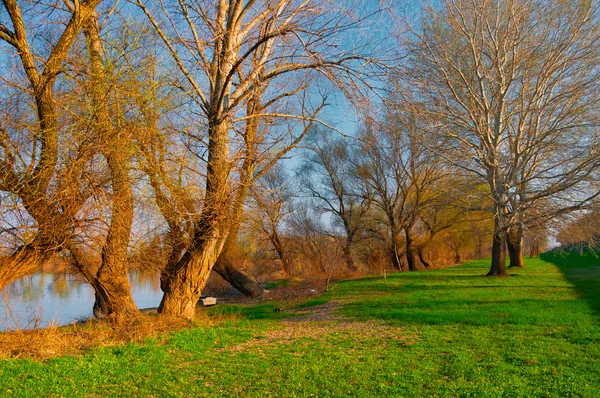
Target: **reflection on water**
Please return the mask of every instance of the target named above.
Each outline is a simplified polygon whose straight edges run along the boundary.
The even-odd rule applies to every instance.
[[[0,292],[0,330],[13,329],[17,327],[24,329],[42,328],[52,324],[61,325],[68,324],[81,319],[92,317],[92,308],[94,301],[94,294],[89,284],[83,280],[80,275],[44,273],[39,273],[19,279]],[[135,271],[128,272],[132,288],[132,294],[138,308],[157,307],[162,296],[160,288],[159,277],[157,273]]]

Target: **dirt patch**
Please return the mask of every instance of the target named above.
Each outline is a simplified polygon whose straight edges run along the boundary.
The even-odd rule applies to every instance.
[[[418,335],[403,328],[375,321],[359,322],[338,315],[334,312],[341,305],[338,303],[328,303],[323,305],[290,311],[298,315],[279,321],[280,328],[268,331],[265,335],[260,336],[251,341],[236,346],[219,349],[220,352],[247,352],[275,345],[290,345],[296,343],[301,339],[310,339],[324,341],[333,337],[338,338],[351,338],[357,340],[383,340],[399,342],[404,345],[413,345],[419,339]]]
[[[341,317],[334,312],[340,307],[340,304],[335,302],[328,302],[327,304],[304,308],[293,308],[287,311],[295,315],[283,321],[284,323],[305,322],[337,322],[341,321]]]

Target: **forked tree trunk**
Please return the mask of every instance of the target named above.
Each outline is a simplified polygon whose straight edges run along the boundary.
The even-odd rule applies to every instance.
[[[510,229],[507,235],[507,246],[509,255],[510,263],[509,267],[511,268],[515,267],[520,268],[524,268],[525,266],[523,255],[523,228],[521,224]]]
[[[169,272],[165,279],[168,282],[163,284],[163,288],[164,294],[158,309],[159,313],[175,316],[188,319],[193,319],[198,301],[209,277],[210,272],[215,264],[224,244],[224,239],[216,235],[203,237],[193,250],[187,251],[173,269],[165,269],[162,273]]]
[[[257,165],[257,155],[256,151],[259,117],[252,117],[246,122],[245,141],[245,156],[240,173],[240,179],[234,202],[232,208],[230,219],[230,231],[223,249],[214,267],[214,271],[218,274],[240,292],[248,297],[258,297],[264,295],[264,289],[258,282],[236,266],[233,261],[236,251],[240,224],[242,220],[243,207],[251,185],[255,179],[254,172]],[[246,106],[248,115],[253,115],[260,112],[261,103],[261,93],[257,91],[254,95],[249,98]]]
[[[207,174],[204,204],[202,213],[195,224],[193,240],[190,247],[176,264],[168,264],[161,274],[161,286],[164,293],[158,311],[167,315],[190,319],[194,317],[198,301],[210,274],[222,250],[228,236],[230,226],[228,222],[231,197],[229,183],[230,165],[229,161],[228,146],[229,122],[216,116],[209,118],[209,132]]]
[[[88,20],[99,0],[82,3],[67,23],[55,46],[51,47],[47,53],[49,57],[40,59],[38,54],[34,53],[27,38],[26,25],[17,1],[3,1],[4,9],[12,21],[14,33],[4,32],[3,40],[15,47],[28,80],[35,102],[39,126],[39,130],[35,132],[35,140],[39,145],[37,153],[34,149],[33,155],[35,167],[28,167],[24,173],[17,173],[7,161],[3,164],[2,176],[3,184],[9,186],[9,191],[20,199],[27,212],[38,222],[38,233],[42,236],[39,240],[42,244],[33,243],[22,247],[0,262],[0,289],[17,279],[35,271],[58,250],[63,242],[58,238],[54,238],[54,232],[63,237],[67,234],[63,224],[53,222],[56,215],[54,206],[47,206],[47,189],[54,177],[59,154],[58,148],[59,142],[53,90],[54,83],[74,41],[77,37],[83,24]],[[42,66],[43,72],[38,71],[38,65]]]
[[[347,268],[350,272],[356,272],[358,269],[355,264],[351,249],[353,242],[353,238],[351,234],[350,233],[347,237],[345,244],[343,248],[343,256],[345,260]]]

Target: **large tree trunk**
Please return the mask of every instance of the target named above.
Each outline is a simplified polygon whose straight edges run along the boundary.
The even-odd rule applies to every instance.
[[[506,234],[502,224],[502,220],[499,215],[496,215],[494,222],[494,230],[491,265],[490,270],[487,275],[490,276],[507,276],[506,263],[506,253],[505,249],[506,243]]]
[[[186,252],[177,264],[171,269],[165,269],[163,272],[165,282],[162,286],[164,293],[163,297],[159,306],[158,312],[165,314],[189,319],[193,319],[198,301],[205,286],[210,272],[215,264],[224,244],[224,240],[216,234],[199,238],[194,249]]]
[[[407,245],[406,257],[409,271],[417,271],[418,267],[417,256],[415,250],[411,247],[410,249]]]
[[[523,227],[520,223],[519,225],[512,227],[509,231],[507,237],[507,246],[509,254],[510,262],[510,268],[516,267],[521,268],[525,267],[523,256]]]
[[[130,141],[124,134],[112,127],[108,106],[108,91],[105,69],[103,62],[103,50],[97,16],[95,13],[84,27],[84,32],[88,41],[92,89],[92,97],[96,110],[94,122],[94,127],[103,144],[101,149],[107,163],[110,175],[112,191],[111,218],[108,233],[102,249],[102,263],[98,271],[96,283],[92,285],[103,301],[102,305],[108,310],[107,315],[136,315],[138,311],[133,299],[127,273],[128,269],[128,258],[127,253],[133,220],[134,211],[132,185],[129,174],[130,152]]]
[[[35,102],[39,126],[39,131],[35,132],[35,141],[40,144],[37,151],[33,151],[33,161],[38,160],[34,167],[29,167],[24,173],[16,172],[8,162],[4,162],[2,176],[3,185],[9,187],[9,191],[20,199],[25,209],[37,223],[38,235],[31,244],[22,246],[10,256],[0,261],[0,290],[10,283],[37,270],[54,254],[61,249],[73,226],[72,220],[75,213],[68,203],[61,203],[59,198],[66,190],[57,189],[59,194],[48,200],[48,189],[54,178],[59,155],[59,141],[55,103],[53,96],[53,86],[74,41],[77,37],[83,24],[88,20],[99,0],[84,3],[74,11],[55,45],[48,52],[48,58],[35,60],[38,54],[34,54],[28,42],[22,13],[16,1],[4,2],[5,9],[12,20],[13,26],[19,31],[13,38],[11,44],[17,49],[24,71],[27,76]],[[38,64],[42,66],[43,72],[38,71]]]
[[[102,262],[97,275],[97,292],[102,296],[108,311],[107,315],[135,315],[138,311],[131,294],[131,289],[127,274],[128,270],[128,257],[127,253],[133,220],[133,196],[128,167],[129,163],[128,154],[128,149],[114,139],[110,139],[108,144],[112,147],[104,152],[108,164],[111,177],[112,195],[111,220],[108,233],[102,251]]]
[[[356,272],[358,269],[355,264],[351,249],[354,242],[354,232],[356,231],[351,228],[349,220],[344,216],[343,222],[346,233],[346,239],[345,244],[343,248],[343,256],[345,260],[347,268],[351,272]]]
[[[80,251],[76,242],[72,242],[69,248],[69,250],[72,260],[72,264],[84,277],[94,290],[95,300],[93,306],[93,313],[96,318],[105,318],[109,311],[106,301],[102,295],[101,290],[98,284],[97,271],[93,270],[92,267],[85,263],[85,254]]]
[[[246,125],[246,129],[244,138],[245,142],[245,156],[240,173],[240,179],[234,202],[232,208],[230,219],[230,229],[228,237],[223,249],[217,260],[214,269],[222,278],[243,294],[249,297],[258,297],[264,295],[264,289],[259,283],[244,272],[235,265],[232,260],[236,250],[240,224],[242,220],[243,209],[249,189],[252,184],[255,177],[254,172],[258,162],[256,153],[257,137],[257,133],[259,121],[259,117],[252,117],[247,120]],[[260,112],[261,107],[260,98],[260,92],[258,91],[248,100],[247,107],[247,115],[253,115]]]
[[[193,241],[182,257],[177,263],[168,265],[161,274],[161,286],[164,292],[159,308],[159,312],[168,315],[190,319],[194,317],[197,303],[202,291],[227,239],[230,227],[228,221],[231,198],[229,183],[230,165],[228,150],[229,122],[216,116],[209,118],[209,132],[207,174],[204,204],[201,215],[195,224]]]

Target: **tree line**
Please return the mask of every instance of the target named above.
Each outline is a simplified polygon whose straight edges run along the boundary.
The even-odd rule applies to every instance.
[[[161,265],[161,313],[190,319],[212,270],[247,295],[261,295],[262,288],[240,262],[244,244],[258,235],[278,260],[287,275],[300,272],[302,261],[293,261],[289,247],[300,247],[318,266],[319,272],[333,273],[333,251],[352,273],[375,261],[399,271],[431,267],[439,258],[442,243],[461,262],[461,250],[470,244],[476,257],[491,245],[491,275],[506,275],[505,246],[512,266],[523,266],[524,239],[543,240],[545,226],[554,219],[592,207],[599,192],[599,28],[596,2],[492,1],[448,0],[407,13],[388,5],[334,3],[322,0],[226,0],[155,2],[70,1],[51,3],[3,0],[0,15],[2,110],[0,125],[0,187],[3,210],[2,235],[6,253],[0,264],[0,289],[56,256],[64,256],[95,290],[97,316],[137,315],[127,276],[134,248],[155,246]],[[341,96],[363,116],[355,134],[343,134],[325,118],[332,101]],[[395,34],[382,39],[381,21]],[[260,250],[249,248],[258,263]],[[133,239],[145,232],[141,243]]]

